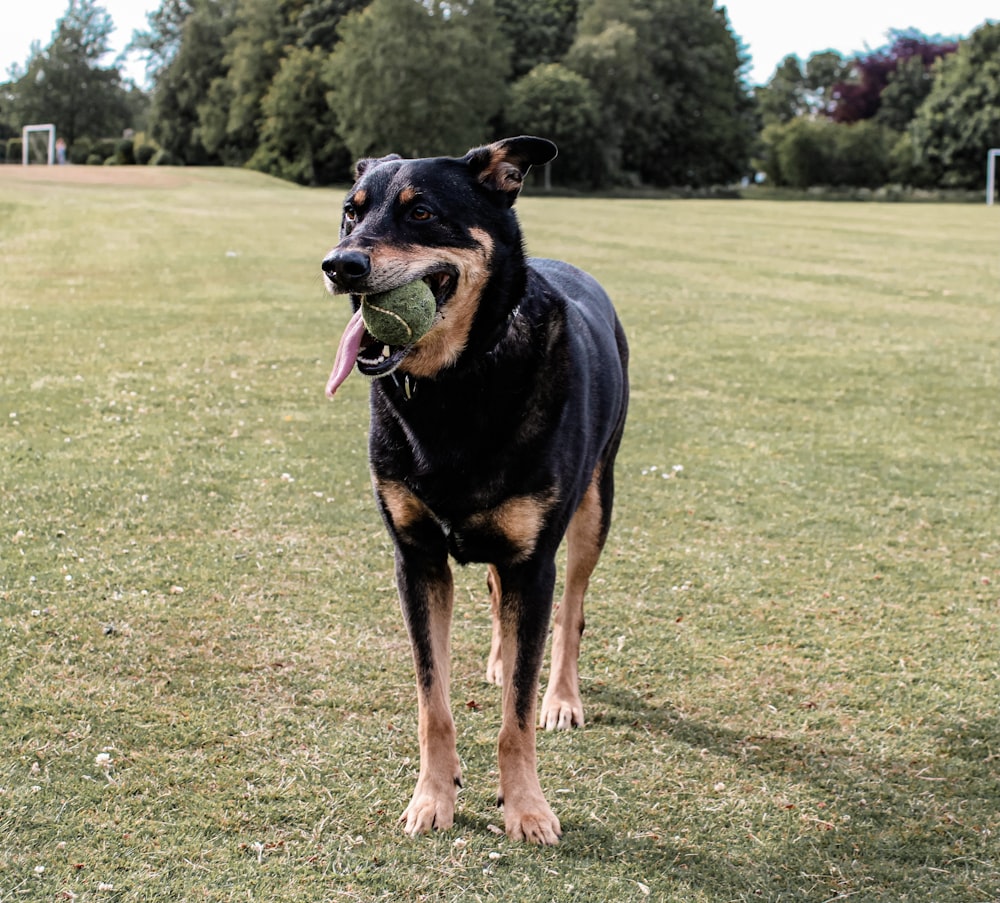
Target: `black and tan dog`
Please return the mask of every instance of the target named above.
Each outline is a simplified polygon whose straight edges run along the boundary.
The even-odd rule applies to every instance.
[[[435,294],[437,313],[431,330],[410,347],[389,347],[365,334],[348,349],[349,367],[328,388],[331,394],[353,367],[375,378],[371,386],[370,464],[376,499],[395,545],[395,577],[416,665],[419,711],[420,772],[413,798],[401,819],[410,835],[451,828],[461,774],[449,697],[449,656],[453,585],[449,560],[487,563],[494,626],[487,678],[503,686],[502,725],[499,735],[500,798],[508,836],[544,844],[556,844],[561,828],[542,792],[536,771],[535,726],[566,728],[584,723],[576,663],[584,624],[583,597],[609,529],[613,495],[613,465],[624,427],[628,396],[626,339],[608,296],[590,276],[561,261],[525,258],[519,225],[512,207],[529,168],[555,158],[556,146],[542,139],[519,136],[469,151],[463,158],[400,159],[396,155],[357,163],[357,179],[344,204],[340,241],[322,263],[329,291],[349,294],[356,311],[362,294],[385,291],[423,277]],[[566,591],[555,620],[550,681],[536,719],[539,677],[552,606],[558,546],[567,537]]]

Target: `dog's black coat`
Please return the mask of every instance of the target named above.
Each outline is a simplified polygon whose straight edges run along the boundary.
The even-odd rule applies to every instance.
[[[358,163],[359,179],[348,196],[340,242],[323,263],[333,291],[349,291],[356,310],[362,294],[384,290],[425,275],[436,292],[438,308],[436,327],[411,349],[391,349],[391,372],[371,384],[370,463],[377,499],[396,548],[396,572],[401,604],[411,637],[422,701],[441,677],[438,607],[451,608],[449,555],[461,563],[486,562],[494,568],[500,620],[506,624],[505,643],[515,641],[514,672],[503,677],[513,694],[504,730],[529,732],[533,757],[535,696],[552,604],[557,549],[592,483],[600,506],[586,515],[596,522],[590,532],[594,563],[609,529],[613,495],[613,464],[625,423],[628,395],[626,339],[609,297],[594,279],[568,264],[548,259],[526,259],[513,204],[529,166],[551,160],[556,148],[542,139],[518,138],[470,151],[465,157],[404,160],[394,157]],[[549,839],[508,823],[508,832],[546,843]],[[509,803],[519,786],[504,786],[501,739],[501,792]],[[407,822],[412,834],[449,819],[438,814],[433,825]],[[359,370],[374,372],[380,367],[360,361]],[[421,779],[435,765],[422,761]]]

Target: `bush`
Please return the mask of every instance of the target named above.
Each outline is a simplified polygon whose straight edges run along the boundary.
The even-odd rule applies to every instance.
[[[148,164],[154,166],[180,165],[174,157],[168,150],[161,148],[154,155]]]
[[[117,164],[124,165],[134,165],[136,161],[133,146],[133,141],[130,139],[122,139],[117,142],[115,148],[114,158]]]
[[[6,142],[0,142],[0,164],[6,163]]]
[[[22,156],[22,148],[23,146],[21,138],[11,138],[7,140],[6,149],[6,159],[12,162],[21,162]]]
[[[135,162],[139,165],[148,165],[159,150],[155,145],[147,143],[143,143],[135,147]]]
[[[92,148],[92,153],[100,157],[102,163],[108,158],[115,155],[117,148],[117,144],[115,140],[111,139],[100,139],[95,142]]]
[[[91,153],[92,145],[89,139],[85,138],[80,138],[75,140],[69,149],[68,158],[70,163],[77,164],[86,164]]]
[[[891,154],[896,145],[895,133],[873,121],[862,121],[850,124],[835,123],[829,120],[800,117],[780,125],[770,124],[761,135],[762,150],[759,162],[767,174],[769,185],[805,189],[821,185],[839,187],[876,188],[891,179],[902,181],[891,164]]]
[[[99,154],[93,153],[86,158],[86,165],[103,165],[104,160]]]

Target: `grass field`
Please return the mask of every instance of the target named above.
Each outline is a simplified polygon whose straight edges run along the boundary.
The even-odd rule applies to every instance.
[[[483,681],[490,626],[482,568],[458,570],[453,697],[466,782],[453,831],[413,842],[395,824],[416,781],[416,712],[410,656],[392,585],[391,553],[367,486],[365,383],[355,375],[330,404],[322,392],[347,310],[323,292],[318,262],[334,241],[341,193],[299,188],[238,170],[0,169],[0,901],[477,901],[1000,901],[1000,210],[977,206],[522,199],[529,251],[575,261],[603,281],[617,302],[633,348],[633,405],[619,464],[616,524],[591,590],[582,665],[587,728],[539,737],[541,779],[566,832],[556,849],[515,845],[494,831],[499,693]]]

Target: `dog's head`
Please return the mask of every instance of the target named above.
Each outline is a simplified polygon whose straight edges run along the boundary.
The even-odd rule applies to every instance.
[[[490,333],[517,303],[523,288],[523,255],[520,232],[512,207],[530,166],[547,163],[556,156],[556,146],[545,139],[521,136],[474,149],[461,158],[403,159],[396,155],[359,161],[356,168],[357,179],[344,201],[339,243],[321,263],[327,287],[333,294],[350,293],[356,310],[362,295],[387,291],[422,278],[434,293],[437,311],[432,328],[410,347],[388,347],[367,336],[358,355],[358,369],[370,376],[383,376],[398,368],[416,377],[430,377],[455,364],[476,333]]]

